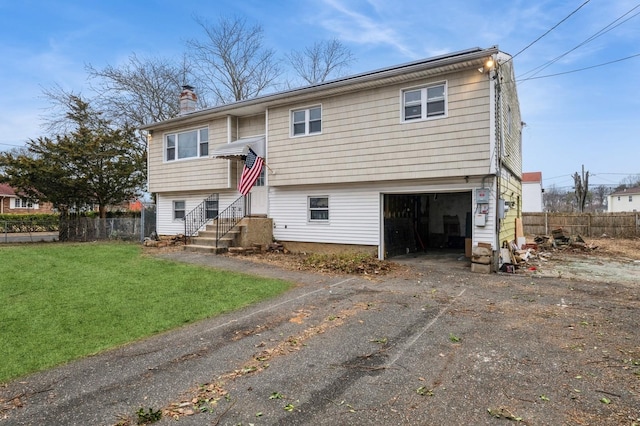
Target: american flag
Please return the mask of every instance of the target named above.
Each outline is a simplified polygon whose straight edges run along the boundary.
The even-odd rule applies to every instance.
[[[250,148],[246,158],[238,187],[238,191],[243,195],[247,195],[260,175],[265,161],[260,157]]]

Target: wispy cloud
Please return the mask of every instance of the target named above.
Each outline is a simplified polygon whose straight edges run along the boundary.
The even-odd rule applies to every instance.
[[[323,0],[323,2],[329,9],[321,19],[320,22],[323,27],[335,34],[337,38],[347,42],[368,45],[386,45],[394,49],[401,54],[411,58],[416,58],[420,56],[416,51],[405,42],[404,37],[397,32],[397,27],[391,26],[389,22],[378,18],[380,9],[376,10],[377,4],[369,4],[368,10],[373,6],[372,15],[367,15],[349,8],[344,4],[335,0]]]

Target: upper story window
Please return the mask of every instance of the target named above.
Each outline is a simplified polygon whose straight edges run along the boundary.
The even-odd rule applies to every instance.
[[[632,202],[633,200],[633,196],[631,195],[629,195],[629,202]]]
[[[310,108],[292,111],[291,116],[291,121],[292,125],[291,134],[294,136],[300,136],[320,133],[322,129],[322,110],[320,106]]]
[[[199,129],[178,133],[169,134],[165,135],[165,161],[172,161],[181,159],[202,157],[208,155],[208,128],[203,128]]]
[[[446,100],[447,94],[446,87],[446,83],[439,83],[439,84],[427,86],[422,88],[406,90],[402,92],[403,102],[403,121],[419,120],[431,118],[441,117],[446,115]]]

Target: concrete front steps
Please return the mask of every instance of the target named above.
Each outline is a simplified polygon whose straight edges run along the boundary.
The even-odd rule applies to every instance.
[[[230,252],[237,254],[245,253],[249,250],[254,250],[258,247],[265,246],[273,241],[273,235],[272,230],[273,224],[272,220],[264,217],[245,217],[230,231],[219,240],[217,249],[216,246],[216,227],[214,223],[206,226],[205,230],[199,231],[197,237],[192,237],[184,247],[184,251],[215,254]]]
[[[230,247],[235,247],[242,232],[243,225],[239,224],[220,239],[216,248],[216,238],[217,234],[215,225],[207,225],[204,231],[199,231],[198,236],[190,238],[190,243],[184,246],[185,251],[217,254],[227,252]]]

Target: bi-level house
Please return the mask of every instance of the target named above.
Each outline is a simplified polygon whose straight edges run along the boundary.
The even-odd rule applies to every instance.
[[[291,250],[363,250],[375,253],[381,258],[417,251],[488,243],[497,251],[504,241],[514,240],[515,218],[521,214],[521,119],[511,57],[495,47],[470,49],[206,109],[194,110],[194,95],[187,86],[181,97],[183,112],[178,117],[142,127],[149,133],[148,158],[149,190],[157,195],[157,233],[163,235],[203,233],[205,222],[230,209],[247,216],[268,218],[269,236]],[[249,148],[266,161],[263,173],[247,197],[239,197],[237,185]],[[190,225],[194,215],[205,219],[185,228],[185,216]]]

